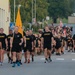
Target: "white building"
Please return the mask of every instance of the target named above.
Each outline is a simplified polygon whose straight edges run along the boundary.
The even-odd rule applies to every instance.
[[[0,0],[0,28],[3,28],[5,33],[8,34],[9,27],[10,21],[10,11],[9,0]]]

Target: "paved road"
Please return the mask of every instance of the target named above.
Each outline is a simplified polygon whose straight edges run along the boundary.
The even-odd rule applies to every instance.
[[[5,54],[5,60],[3,66],[0,66],[0,75],[75,75],[75,53],[69,53],[66,51],[65,50],[65,54],[60,56],[52,55],[53,62],[49,63],[46,63],[45,65],[44,60],[44,56],[36,56],[35,58],[35,62],[32,63],[32,61],[30,64],[26,64],[22,63],[24,64],[22,66],[13,68],[11,67],[12,65],[7,63],[7,58]],[[73,26],[73,31],[74,29],[73,33],[74,35],[75,31],[75,26],[74,25],[70,25]],[[24,57],[22,58],[22,62],[24,62]]]
[[[52,55],[53,62],[49,63],[44,63],[44,56],[43,55],[41,56],[36,56],[35,58],[35,62],[32,63],[32,62],[29,64],[23,64],[22,66],[13,68],[11,67],[12,65],[7,63],[7,59],[5,54],[5,60],[3,66],[0,66],[0,75],[75,75],[75,53],[68,53],[66,50],[65,54],[60,56]],[[24,58],[22,58],[22,62],[24,62]]]

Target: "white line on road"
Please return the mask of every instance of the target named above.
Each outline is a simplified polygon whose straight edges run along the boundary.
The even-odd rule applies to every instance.
[[[56,60],[61,60],[61,61],[65,59],[63,58],[56,58]]]
[[[72,59],[72,61],[75,61],[75,59]]]
[[[75,53],[71,53],[71,54],[75,54]]]
[[[40,60],[45,60],[45,58],[41,58]]]

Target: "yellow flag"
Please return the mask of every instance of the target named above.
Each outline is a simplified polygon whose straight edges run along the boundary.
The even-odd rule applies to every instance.
[[[20,8],[18,8],[18,11],[16,21],[16,26],[20,27],[19,28],[18,32],[19,32],[23,35],[22,23],[21,18],[20,12]]]

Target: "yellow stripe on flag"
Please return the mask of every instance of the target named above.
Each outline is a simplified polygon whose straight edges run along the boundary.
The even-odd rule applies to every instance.
[[[20,12],[20,8],[18,8],[18,11],[16,21],[16,26],[18,26],[19,27],[18,32],[19,32],[23,35],[22,23],[21,18]]]

